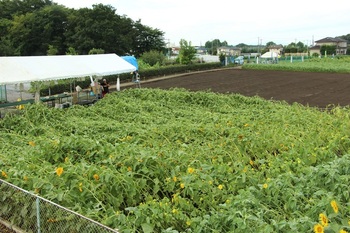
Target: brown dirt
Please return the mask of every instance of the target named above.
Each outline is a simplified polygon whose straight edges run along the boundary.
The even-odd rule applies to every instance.
[[[246,96],[259,96],[265,99],[272,100],[283,100],[291,104],[295,102],[313,107],[323,108],[333,106],[346,106],[350,104],[350,74],[324,73],[295,72],[281,71],[262,71],[234,69],[224,69],[210,72],[189,73],[189,74],[176,77],[161,78],[148,81],[143,81],[141,84],[142,88],[155,88],[168,89],[176,87],[183,88],[193,91],[208,90],[219,93],[237,93]]]

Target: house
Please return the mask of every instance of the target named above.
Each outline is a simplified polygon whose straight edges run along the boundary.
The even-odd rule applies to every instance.
[[[221,46],[223,47],[219,47],[217,48],[217,52],[218,56],[220,54],[224,54],[226,56],[240,56],[241,54],[241,48],[228,46]]]
[[[281,45],[272,45],[268,47],[270,53],[276,53],[277,55],[281,55],[283,51],[283,46]]]
[[[196,49],[196,53],[198,54],[202,54],[203,55],[208,53],[208,49],[206,47],[200,46],[196,46],[195,49]]]
[[[315,41],[315,45],[309,48],[310,52],[311,55],[316,53],[320,55],[322,53],[320,52],[321,46],[325,45],[336,46],[336,55],[345,55],[347,52],[347,41],[343,39],[336,37],[337,38],[327,37],[320,40]]]
[[[174,46],[172,47],[171,48],[171,55],[174,56],[178,56],[180,51],[180,47]]]

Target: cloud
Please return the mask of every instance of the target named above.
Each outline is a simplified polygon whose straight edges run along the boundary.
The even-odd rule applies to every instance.
[[[170,39],[171,43],[178,43],[182,39],[193,42],[192,44],[196,45],[203,44],[207,41],[215,39],[219,39],[233,45],[241,43],[252,44],[258,44],[258,38],[263,39],[263,44],[271,41],[285,45],[298,40],[311,40],[314,35],[316,40],[328,36],[332,37],[349,34],[348,23],[350,20],[350,15],[346,7],[348,4],[347,0],[334,0],[332,4],[325,5],[311,1],[297,0],[286,2],[282,4],[280,0],[270,0],[262,1],[258,0],[244,1],[236,1],[228,0],[204,2],[185,0],[171,0],[169,1],[159,0],[86,0],[82,1],[62,0],[55,0],[68,7],[91,7],[93,4],[100,3],[113,6],[119,15],[125,15],[135,21],[141,19],[142,24],[155,28],[165,32],[165,38]]]

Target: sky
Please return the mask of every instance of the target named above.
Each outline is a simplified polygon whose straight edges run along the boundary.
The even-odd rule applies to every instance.
[[[301,42],[307,45],[312,45],[314,41],[329,37],[335,37],[350,34],[350,0],[335,0],[328,2],[301,0],[288,1],[274,0],[225,0],[217,1],[177,0],[53,0],[53,2],[72,8],[77,9],[85,7],[90,8],[95,4],[112,5],[118,15],[124,15],[135,21],[140,20],[142,24],[164,32],[164,41],[172,46],[179,45],[181,38],[195,46],[204,46],[206,42],[217,39],[221,42],[225,41],[230,45],[236,45],[242,43],[250,45],[264,45],[269,42],[284,45]]]

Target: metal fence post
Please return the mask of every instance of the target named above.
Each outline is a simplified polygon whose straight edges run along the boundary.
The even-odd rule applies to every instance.
[[[36,199],[36,204],[37,218],[37,223],[38,231],[36,232],[40,233],[41,232],[40,229],[40,208],[39,210],[40,206],[39,208],[40,201],[38,197]]]

